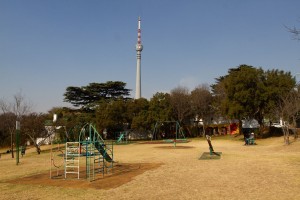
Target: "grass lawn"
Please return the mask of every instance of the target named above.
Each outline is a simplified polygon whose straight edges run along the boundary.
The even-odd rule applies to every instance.
[[[41,199],[45,200],[50,199],[141,199],[236,199],[300,199],[300,140],[294,142],[288,146],[284,145],[282,137],[256,140],[257,145],[244,146],[242,139],[229,136],[213,137],[212,142],[215,152],[222,152],[220,159],[212,159],[198,160],[204,152],[209,152],[208,145],[205,139],[193,139],[186,143],[178,143],[176,149],[171,143],[161,144],[142,144],[138,142],[126,145],[114,145],[114,152],[115,168],[112,174],[97,177],[95,181],[90,182],[85,179],[85,174],[82,170],[79,179],[65,179],[61,177],[53,179],[49,178],[50,160],[49,146],[42,146],[42,151],[40,155],[36,153],[34,148],[28,149],[24,157],[20,159],[20,163],[17,167],[15,159],[11,159],[11,154],[2,154],[0,161],[0,199],[26,199],[30,200]],[[81,170],[85,169],[85,157],[80,158]],[[62,162],[58,156],[56,162]],[[7,149],[0,149],[1,153]],[[63,175],[63,170],[58,172]]]

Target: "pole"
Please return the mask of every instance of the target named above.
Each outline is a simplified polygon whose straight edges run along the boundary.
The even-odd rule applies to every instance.
[[[175,128],[176,126],[176,133],[174,143],[174,147],[176,147],[177,135],[178,129],[178,125],[176,121],[175,125],[176,123]]]
[[[16,165],[20,164],[19,163],[19,150],[20,136],[20,122],[18,121],[16,121]]]
[[[9,131],[11,132],[11,150],[12,158],[14,158],[14,149],[13,136],[13,131]]]
[[[52,154],[53,144],[51,139],[51,144],[50,157],[50,180],[52,177]]]

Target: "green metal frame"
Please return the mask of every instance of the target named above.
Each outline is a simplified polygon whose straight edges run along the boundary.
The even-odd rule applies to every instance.
[[[151,140],[156,140],[157,138],[157,133],[159,129],[161,126],[161,124],[166,123],[175,123],[176,134],[175,139],[172,140],[168,139],[163,141],[167,142],[171,142],[169,143],[173,142],[174,147],[176,147],[176,144],[179,139],[181,140],[183,140],[181,139],[186,140],[185,136],[178,121],[160,121],[156,122],[156,123],[153,131]]]
[[[104,173],[107,173],[113,169],[113,142],[109,143],[105,142],[101,136],[93,125],[89,123],[89,124],[84,125],[81,130],[79,136],[79,143],[85,148],[86,164],[86,178],[90,181],[95,180],[96,174],[98,174],[102,173],[102,176],[104,176]],[[88,127],[88,135],[86,135],[86,130]]]
[[[118,138],[115,143],[118,144],[128,144],[128,135],[129,131],[121,131],[123,132],[119,132],[119,134]]]
[[[19,163],[19,159],[20,147],[19,149],[20,145],[20,122],[18,121],[16,121],[16,165],[20,164]]]

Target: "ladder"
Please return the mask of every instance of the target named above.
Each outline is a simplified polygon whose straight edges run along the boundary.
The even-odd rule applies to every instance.
[[[68,142],[66,143],[65,160],[65,179],[67,178],[67,174],[77,174],[77,178],[79,179],[79,162],[80,154],[79,149],[80,147],[79,142]]]

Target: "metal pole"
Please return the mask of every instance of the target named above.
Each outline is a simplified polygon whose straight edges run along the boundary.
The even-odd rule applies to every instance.
[[[14,158],[14,151],[13,148],[14,150],[13,136],[13,131],[11,131],[11,150],[12,158]]]
[[[19,163],[19,150],[20,136],[20,122],[18,121],[16,121],[16,165],[20,164]]]
[[[176,147],[177,135],[178,129],[178,125],[176,121],[175,125],[176,123],[176,133],[174,143],[174,147]]]
[[[52,154],[53,144],[51,139],[51,144],[50,157],[50,180],[52,177]]]

